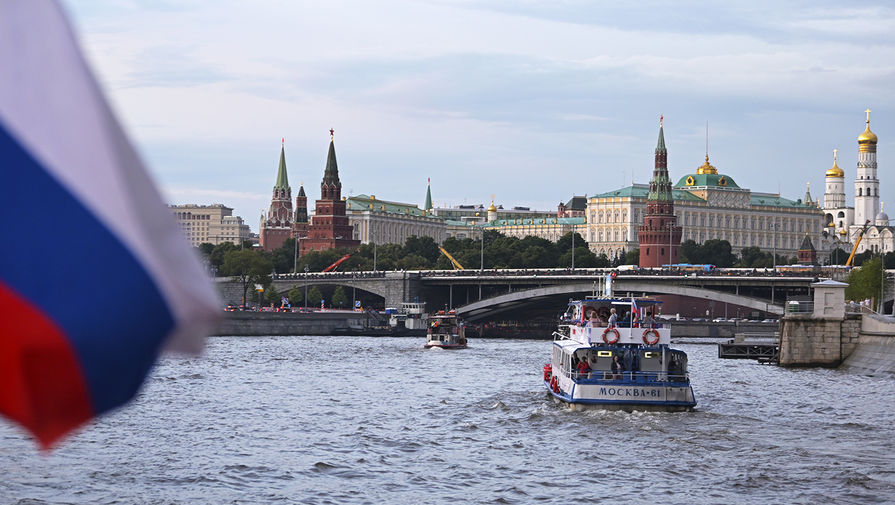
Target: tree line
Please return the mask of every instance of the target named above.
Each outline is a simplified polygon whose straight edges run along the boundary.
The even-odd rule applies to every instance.
[[[346,255],[351,255],[337,267],[337,271],[374,271],[397,270],[448,270],[454,267],[432,238],[411,236],[404,244],[363,244],[354,250],[338,249],[310,252],[298,257],[295,239],[287,239],[282,247],[270,252],[259,250],[248,241],[238,246],[228,242],[217,245],[201,244],[197,249],[214,274],[234,277],[242,283],[244,300],[255,285],[270,286],[272,273],[320,272]],[[573,263],[576,268],[605,268],[639,263],[639,250],[635,249],[615,259],[593,253],[579,233],[566,233],[556,242],[533,236],[521,238],[506,236],[496,231],[486,229],[480,237],[459,239],[452,237],[445,239],[442,245],[460,264],[469,269],[571,268]],[[738,255],[733,253],[731,245],[727,240],[712,239],[698,245],[694,240],[683,241],[680,248],[680,263],[711,264],[719,267],[764,268],[797,263],[796,258],[778,254],[775,259],[772,254],[757,247],[743,248]],[[304,293],[279,293],[266,287],[264,301],[278,305],[281,296],[287,295],[291,301],[304,300]],[[830,264],[845,264],[850,253],[838,248],[830,256]],[[318,305],[324,294],[317,290],[313,295],[308,291],[307,304]],[[866,252],[855,256],[854,265],[859,266],[873,257],[872,253]],[[335,306],[347,300],[344,294],[333,291],[329,297]],[[895,268],[895,253],[887,253],[883,259],[886,268]]]

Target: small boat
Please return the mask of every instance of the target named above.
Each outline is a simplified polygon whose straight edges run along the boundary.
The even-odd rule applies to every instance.
[[[544,385],[555,401],[567,404],[574,410],[589,407],[618,410],[690,411],[697,405],[689,379],[686,353],[670,348],[670,329],[665,321],[661,325],[654,321],[655,310],[661,302],[646,298],[587,298],[571,301],[554,334],[551,362],[545,365],[543,371]],[[613,311],[617,318],[616,325],[610,325],[609,321]]]
[[[386,308],[386,312],[389,316],[389,325],[392,335],[397,336],[421,336],[427,334],[427,318],[425,312],[425,303],[419,302],[404,302],[400,309],[392,308]]]
[[[451,310],[446,312],[442,310],[428,317],[427,340],[424,348],[461,349],[467,347],[467,340],[465,334],[465,325],[458,318],[455,311]]]

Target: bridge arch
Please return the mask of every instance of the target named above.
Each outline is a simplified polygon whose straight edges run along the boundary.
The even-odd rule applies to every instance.
[[[572,295],[593,292],[593,282],[583,282],[548,286],[512,292],[481,300],[456,308],[458,314],[472,321],[494,314],[510,310],[518,305],[560,295]],[[729,303],[779,315],[784,313],[784,306],[769,303],[762,299],[691,286],[678,286],[646,281],[616,281],[615,292],[641,292],[653,294],[678,295]]]

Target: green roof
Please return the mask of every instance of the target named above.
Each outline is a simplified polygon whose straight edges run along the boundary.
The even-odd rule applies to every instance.
[[[727,188],[740,189],[733,179],[729,176],[721,174],[689,174],[682,177],[675,186],[677,188],[702,187],[710,187]]]
[[[433,206],[431,195],[431,191],[430,184],[427,184],[427,189],[425,201],[424,206],[424,210],[432,210]]]
[[[621,188],[617,190],[603,193],[595,195],[589,198],[607,198],[624,197],[648,199],[649,187],[644,185],[635,185]],[[701,202],[705,200],[685,190],[678,190],[672,189],[672,196],[674,201],[688,201]]]
[[[659,138],[658,136],[656,151],[659,152],[667,152],[664,136],[663,128],[660,122]]]
[[[808,205],[800,201],[795,201],[784,198],[774,194],[754,193],[750,195],[750,205],[755,206],[790,207],[801,208],[816,208],[812,205]]]
[[[277,189],[289,189],[287,173],[285,160],[284,147],[281,147],[281,152],[279,161],[277,179],[274,188]]]
[[[339,178],[338,169],[334,145],[334,141],[331,140],[327,157],[323,182],[332,184],[339,183]]]
[[[551,217],[546,218],[530,218],[508,219],[494,220],[483,225],[490,228],[499,227],[527,225],[543,226],[558,225],[580,225],[586,223],[586,218],[582,217],[561,218]]]
[[[426,216],[436,218],[435,216],[430,216],[423,210],[414,205],[390,201],[380,200],[370,196],[362,194],[346,198],[346,206],[348,211],[369,211],[414,216]]]

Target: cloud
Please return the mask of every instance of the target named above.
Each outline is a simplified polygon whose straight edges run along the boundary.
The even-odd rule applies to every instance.
[[[871,105],[884,152],[895,87],[893,9],[882,3],[864,3],[859,9],[843,8],[835,2],[705,4],[693,2],[620,4],[532,1],[424,1],[336,2],[75,2],[70,5],[82,29],[82,39],[114,103],[164,186],[179,188],[177,198],[214,196],[188,188],[235,191],[251,216],[268,203],[281,137],[287,138],[287,162],[295,191],[297,180],[320,181],[330,128],[334,126],[344,187],[398,201],[422,201],[426,176],[433,176],[433,192],[451,201],[486,201],[492,192],[513,200],[511,205],[564,200],[581,187],[599,193],[650,176],[658,115],[665,113],[672,171],[691,170],[703,161],[705,120],[712,122],[711,155],[742,185],[761,191],[776,190],[778,179],[796,198],[804,192],[804,180],[827,169],[829,148],[840,146],[842,155],[863,126],[861,110]]]

